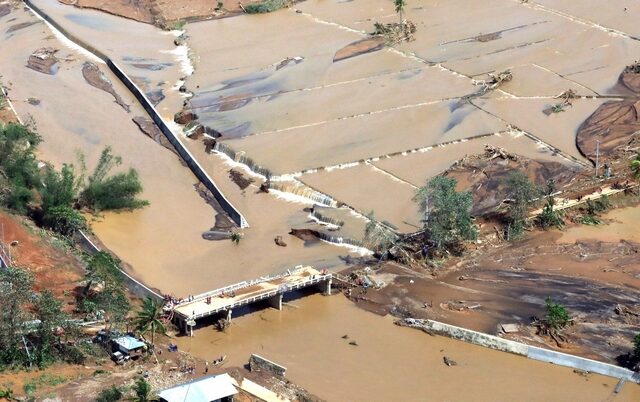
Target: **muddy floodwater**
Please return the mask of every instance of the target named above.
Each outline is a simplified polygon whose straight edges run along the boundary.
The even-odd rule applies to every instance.
[[[629,207],[611,211],[603,215],[602,219],[608,223],[604,231],[602,227],[584,225],[573,227],[563,233],[558,242],[563,243],[572,243],[579,240],[589,239],[593,239],[606,242],[616,242],[624,240],[640,243],[640,234],[637,229],[637,224],[640,220],[640,207]]]
[[[180,349],[210,360],[226,353],[228,366],[245,365],[253,352],[287,367],[287,377],[329,401],[380,401],[384,400],[411,401],[576,401],[604,401],[612,397],[617,380],[597,375],[580,376],[571,369],[534,361],[521,357],[491,350],[438,336],[430,336],[417,330],[395,326],[391,317],[382,318],[359,309],[341,295],[329,297],[315,295],[289,301],[282,311],[268,309],[235,318],[227,333],[219,333],[210,326],[195,331],[194,338],[184,337],[177,339]],[[634,401],[640,399],[640,385],[626,384],[623,392],[615,397],[614,401]],[[458,363],[450,368],[442,362],[444,355]],[[353,340],[358,346],[349,345]]]
[[[75,161],[77,150],[85,154],[90,169],[107,144],[140,174],[149,207],[133,212],[103,214],[91,220],[92,230],[102,243],[128,264],[134,277],[163,292],[184,296],[278,272],[302,263],[335,270],[344,267],[344,256],[358,256],[354,249],[289,235],[292,227],[317,225],[310,215],[311,195],[354,215],[360,230],[364,224],[359,214],[371,210],[402,232],[411,232],[421,224],[412,198],[416,187],[470,153],[483,153],[485,143],[536,161],[555,162],[573,172],[588,166],[575,144],[575,132],[583,121],[607,99],[624,97],[615,87],[620,71],[640,53],[640,44],[630,31],[637,28],[624,16],[610,12],[599,14],[582,5],[574,17],[566,0],[542,5],[500,0],[488,4],[462,0],[446,2],[417,1],[408,8],[406,16],[419,26],[415,41],[392,48],[377,46],[351,54],[371,30],[373,21],[390,22],[396,18],[389,0],[309,0],[270,15],[246,16],[187,24],[184,32],[166,32],[152,26],[103,13],[66,6],[54,0],[34,0],[69,31],[114,59],[155,102],[162,117],[182,135],[172,116],[183,109],[194,113],[228,154],[205,149],[204,137],[181,139],[249,223],[240,242],[205,240],[202,235],[216,224],[220,207],[208,204],[193,187],[197,180],[175,154],[141,132],[133,119],[147,114],[104,64],[54,33],[47,25],[20,7],[0,19],[0,72],[21,118],[32,117],[43,137],[40,157],[57,165]],[[415,400],[534,401],[639,401],[640,387],[627,383],[620,394],[614,395],[615,379],[594,375],[579,375],[566,368],[550,365],[395,326],[390,317],[383,318],[359,309],[341,296],[325,297],[314,295],[288,301],[283,311],[262,310],[249,314],[234,311],[233,324],[226,333],[216,332],[210,324],[197,329],[193,338],[178,337],[180,348],[208,360],[227,354],[229,366],[243,365],[254,352],[288,367],[287,377],[329,401]],[[57,49],[58,68],[52,75],[25,67],[32,52],[45,46]],[[285,191],[260,192],[262,178],[239,164],[240,159],[271,173]],[[511,69],[514,78],[496,90],[477,94],[488,73]],[[86,61],[93,62],[112,86],[92,86],[82,74]],[[567,231],[560,241],[571,243],[584,238],[604,238],[595,228],[580,227]],[[558,102],[556,96],[569,89],[578,96],[564,111],[549,115],[542,112]],[[606,241],[638,240],[637,234],[612,223]],[[605,216],[612,221],[638,219],[638,209],[624,209]],[[248,181],[246,187],[231,179],[231,169]],[[459,363],[451,367],[442,363],[445,356]],[[606,3],[590,1],[594,8],[607,9]],[[286,248],[273,242],[280,235]]]
[[[31,116],[44,140],[40,147],[41,158],[59,166],[63,163],[77,163],[77,151],[85,155],[88,169],[93,169],[103,147],[109,146],[124,159],[124,166],[137,169],[144,188],[142,197],[150,201],[150,206],[133,212],[105,213],[91,219],[92,229],[105,246],[130,265],[131,273],[138,279],[151,287],[180,296],[199,293],[238,282],[280,272],[297,265],[307,264],[325,268],[340,266],[340,256],[350,254],[349,250],[319,242],[307,246],[302,240],[288,235],[291,221],[306,221],[308,213],[303,210],[310,204],[286,201],[271,194],[259,194],[256,185],[243,191],[227,178],[230,167],[220,159],[211,170],[228,198],[240,208],[253,227],[245,230],[242,242],[236,247],[229,240],[216,242],[203,239],[202,234],[215,225],[217,211],[205,202],[193,187],[197,180],[175,155],[142,133],[131,119],[146,114],[132,96],[103,63],[57,36],[42,22],[26,11],[18,9],[9,14],[16,20],[9,21],[8,15],[0,20],[0,29],[7,29],[16,24],[32,24],[9,33],[0,44],[4,57],[0,59],[0,69],[16,109],[24,120]],[[46,45],[57,49],[60,67],[55,75],[41,73],[24,66],[31,52]],[[130,108],[129,113],[115,102],[113,95],[89,84],[82,75],[85,61],[92,61],[112,84],[114,90]],[[152,28],[157,36],[149,45],[140,47],[143,57],[154,44],[161,50],[168,33],[136,22],[145,32]],[[102,18],[117,18],[92,11],[87,15],[90,21],[102,21],[98,26],[104,29],[113,25],[103,24]],[[179,62],[179,58],[156,51],[158,59]],[[274,237],[283,235],[288,248],[275,246]],[[58,10],[55,2],[38,2]],[[28,102],[29,97],[41,102],[36,106]],[[105,35],[96,35],[105,41]],[[141,41],[148,41],[143,34]],[[79,23],[85,20],[74,18]]]

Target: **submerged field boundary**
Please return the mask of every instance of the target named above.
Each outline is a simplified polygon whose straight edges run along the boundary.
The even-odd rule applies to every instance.
[[[138,101],[187,165],[195,176],[198,178],[213,195],[222,208],[240,228],[245,228],[250,226],[244,217],[239,211],[225,196],[191,153],[182,143],[178,137],[166,124],[158,112],[145,95],[120,67],[105,54],[88,43],[71,33],[59,24],[44,11],[34,4],[29,0],[22,0],[34,14],[44,20],[68,39],[80,47],[91,53],[106,63],[106,64],[112,72],[128,89]]]
[[[530,359],[549,363],[616,378],[621,380],[634,382],[640,384],[640,374],[625,368],[602,362],[525,344],[518,342],[436,321],[425,319],[406,318],[395,322],[399,325],[413,328],[463,341],[468,343],[517,355],[526,357]]]

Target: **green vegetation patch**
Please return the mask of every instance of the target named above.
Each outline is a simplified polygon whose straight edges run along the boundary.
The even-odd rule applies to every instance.
[[[249,14],[259,14],[272,12],[287,7],[291,4],[291,0],[263,0],[263,1],[250,4],[244,6],[245,12]]]

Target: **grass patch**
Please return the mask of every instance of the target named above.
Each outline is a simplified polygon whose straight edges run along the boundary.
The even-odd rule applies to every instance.
[[[245,12],[249,14],[259,14],[272,12],[286,7],[290,5],[290,0],[263,0],[256,3],[249,4],[244,7]]]
[[[168,23],[165,29],[170,31],[175,30],[183,30],[186,24],[186,21],[181,19],[180,20],[174,21],[170,23]]]
[[[25,383],[23,387],[24,392],[30,397],[34,396],[38,389],[42,387],[53,387],[64,383],[68,380],[66,377],[52,374],[45,373],[39,377]]]

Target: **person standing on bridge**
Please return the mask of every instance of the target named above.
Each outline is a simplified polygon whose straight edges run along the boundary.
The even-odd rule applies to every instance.
[[[205,369],[204,374],[208,374],[209,368],[209,364],[208,360],[206,361],[205,362]]]

